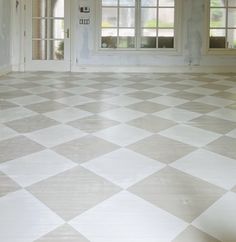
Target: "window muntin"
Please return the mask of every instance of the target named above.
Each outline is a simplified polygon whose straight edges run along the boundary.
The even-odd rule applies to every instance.
[[[176,15],[175,0],[108,0],[101,0],[101,8],[102,12],[101,21],[101,40],[100,45],[102,49],[112,49],[116,48],[121,49],[158,49],[168,48],[172,49],[175,48],[175,19]]]
[[[236,49],[236,0],[210,0],[210,19],[209,42],[209,48],[212,49]]]

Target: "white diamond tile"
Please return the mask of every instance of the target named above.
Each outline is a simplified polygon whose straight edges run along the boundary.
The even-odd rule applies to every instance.
[[[171,166],[182,171],[192,175],[221,187],[229,190],[233,188],[236,184],[236,161],[227,157],[205,150],[201,149],[193,152],[171,164]]]
[[[222,241],[227,242],[231,242],[235,241],[236,235],[236,205],[235,207],[236,201],[236,194],[234,193],[229,192],[215,203],[207,210],[194,221],[193,220],[193,225],[203,231]]]
[[[86,237],[93,242],[129,242],[133,241],[138,242],[156,242],[158,240],[162,242],[169,242],[173,239],[186,228],[186,223],[174,216],[145,201],[140,198],[125,191],[122,192],[103,202],[69,222],[69,224]]]
[[[82,166],[99,175],[107,179],[125,189],[148,176],[164,167],[165,165],[157,161],[151,159],[147,157],[126,149],[119,149],[119,150],[112,152],[88,162],[82,164]]]
[[[193,119],[198,117],[202,115],[200,114],[195,112],[191,112],[186,110],[175,108],[174,107],[172,108],[166,109],[158,112],[154,114],[154,115],[171,120],[177,122],[186,122]]]
[[[160,132],[158,133],[169,138],[177,140],[181,142],[189,144],[193,146],[200,147],[202,147],[215,140],[220,137],[220,135],[213,132],[212,132],[197,128],[188,126],[189,125],[179,125],[175,126]]]
[[[37,199],[27,192],[23,190],[19,190],[19,191],[12,193],[0,198],[0,232],[0,241],[5,242],[31,242],[52,231],[65,222],[62,219]]]
[[[77,164],[54,152],[49,150],[39,152],[17,159],[0,164],[0,170],[6,174],[23,187],[29,186],[35,183],[48,178],[55,175],[59,173],[67,170],[76,166]]]
[[[133,127],[130,126],[125,124],[121,124],[114,127],[103,130],[96,133],[94,134],[98,137],[121,146],[126,146],[145,138],[151,135],[151,133],[141,129]]]
[[[100,114],[100,115],[109,119],[114,120],[120,122],[127,122],[134,119],[138,118],[145,115],[145,113],[137,111],[132,110],[127,108],[117,108],[119,109],[109,110],[105,112],[101,113]]]
[[[44,129],[27,134],[27,137],[44,146],[50,148],[66,142],[68,142],[74,139],[81,138],[79,137],[85,136],[83,132],[77,129],[70,126],[64,125],[57,125],[59,126],[55,126]]]

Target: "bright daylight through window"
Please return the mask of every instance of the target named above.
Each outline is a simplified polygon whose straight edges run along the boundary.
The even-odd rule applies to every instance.
[[[123,49],[155,49],[164,48],[171,49],[175,48],[175,17],[176,15],[175,0],[105,0],[101,0],[102,15],[101,18],[101,38],[100,47],[104,49],[114,48]]]

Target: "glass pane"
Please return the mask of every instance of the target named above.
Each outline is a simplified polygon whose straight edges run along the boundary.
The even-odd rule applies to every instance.
[[[119,29],[119,36],[124,36],[122,37],[126,36],[130,36],[134,37],[135,35],[135,30],[133,29]]]
[[[32,16],[35,17],[46,17],[47,13],[47,0],[33,0],[32,5]]]
[[[159,37],[158,40],[158,48],[174,48],[174,37]]]
[[[211,0],[210,3],[211,7],[222,7],[226,6],[226,0]],[[236,0],[232,0],[234,1]]]
[[[34,38],[43,39],[47,38],[47,20],[41,19],[43,20],[39,19],[33,19],[32,22],[32,37]]]
[[[231,7],[236,7],[236,1],[234,0],[228,0],[228,6]]]
[[[117,29],[102,29],[102,38],[101,47],[104,48],[117,48]]]
[[[234,8],[230,9],[229,7],[228,12],[228,27],[236,27],[236,9]]]
[[[156,28],[157,24],[157,17],[156,19],[157,12],[155,8],[142,8],[142,14],[141,18],[142,18],[141,22],[141,26],[143,27],[150,28]]]
[[[102,11],[102,27],[116,27],[117,25],[117,8],[103,8]]]
[[[135,0],[120,0],[120,6],[135,6]]]
[[[63,60],[64,58],[64,41],[62,40],[51,40],[53,41],[49,41],[49,59],[52,60]]]
[[[63,19],[64,15],[64,0],[49,0],[49,16],[52,17],[62,17]]]
[[[111,37],[102,37],[102,43],[101,47],[104,48],[117,48],[117,37],[113,37],[109,36]]]
[[[157,36],[156,29],[143,29],[142,32],[142,36],[147,36],[152,37],[150,36],[155,37]]]
[[[213,28],[221,27],[225,27],[226,23],[226,9],[222,8],[212,8],[210,12],[210,27]]]
[[[159,19],[158,23],[159,27],[161,27],[166,28],[171,27],[169,28],[174,27],[174,8],[160,8],[159,11]]]
[[[118,4],[118,0],[102,0],[102,6],[117,6]]]
[[[224,29],[211,29],[210,32],[210,42],[209,44],[210,48],[225,48],[226,42],[226,38],[225,36],[226,34]]]
[[[229,29],[228,32],[228,48],[236,48],[236,29]]]
[[[35,60],[46,60],[47,58],[47,41],[45,41],[33,40],[32,45],[32,59]]]
[[[135,9],[133,8],[120,8],[120,24],[119,22],[120,27],[134,27],[135,23]]]
[[[156,37],[141,37],[141,48],[156,48]]]
[[[210,36],[215,37],[225,37],[226,33],[225,34],[225,29],[211,29],[210,32]]]
[[[58,39],[64,39],[64,20],[54,19],[56,20],[50,20],[50,33],[49,38]]]
[[[141,0],[141,6],[157,6],[157,0]]]
[[[117,36],[118,35],[117,30],[118,29],[102,29],[102,36]]]
[[[163,7],[164,6],[174,6],[175,4],[175,0],[159,0],[159,6]]]
[[[133,29],[120,29],[119,32],[119,43],[118,47],[121,48],[134,48],[135,46],[135,30]]]
[[[159,37],[174,37],[174,29],[159,29],[158,34]]]

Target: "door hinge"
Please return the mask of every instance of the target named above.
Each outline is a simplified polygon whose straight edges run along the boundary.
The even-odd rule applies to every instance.
[[[24,6],[24,10],[26,10],[26,3]]]
[[[24,57],[24,63],[26,63],[26,57]]]
[[[26,37],[26,31],[24,31],[24,37]]]

